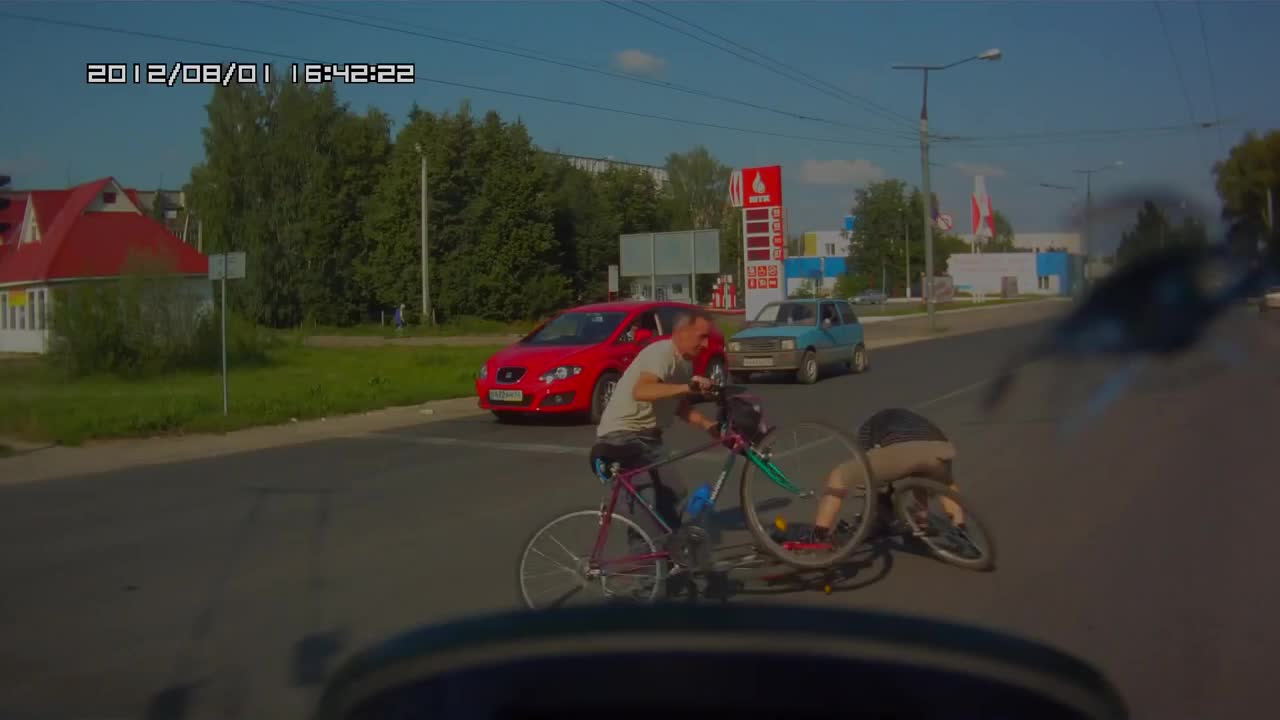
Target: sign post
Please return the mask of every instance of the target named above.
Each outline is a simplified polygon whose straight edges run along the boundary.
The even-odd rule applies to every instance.
[[[785,274],[782,269],[785,256],[785,214],[783,208],[781,165],[735,170],[730,178],[730,203],[743,209],[743,252],[746,280],[744,308],[747,319],[754,318],[767,303],[784,299],[786,295]]]
[[[221,348],[222,388],[224,412],[225,417],[229,411],[228,402],[227,339],[226,330],[226,319],[227,279],[241,279],[245,278],[246,264],[244,252],[235,252],[210,255],[208,275],[209,280],[222,280],[221,315]]]

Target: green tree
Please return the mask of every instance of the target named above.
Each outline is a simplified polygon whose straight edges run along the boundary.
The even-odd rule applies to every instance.
[[[1135,225],[1123,234],[1116,253],[1117,264],[1124,264],[1144,255],[1162,248],[1178,245],[1205,245],[1208,241],[1206,228],[1194,218],[1188,217],[1180,224],[1176,226],[1172,225],[1163,210],[1152,201],[1146,201],[1138,212]]]
[[[1239,143],[1232,147],[1227,158],[1215,164],[1213,169],[1216,180],[1216,188],[1223,205],[1223,219],[1228,222],[1232,244],[1238,251],[1251,254],[1255,251],[1257,239],[1265,236],[1268,221],[1267,190],[1271,190],[1274,204],[1280,203],[1280,186],[1280,131],[1273,130],[1262,136],[1250,131]]]
[[[725,216],[724,209],[728,202],[728,183],[733,169],[721,163],[704,147],[700,146],[684,153],[673,153],[666,159],[666,169],[669,177],[668,200],[673,229],[703,229],[719,227]]]
[[[163,224],[166,223],[166,216],[167,204],[161,188],[157,187],[154,194],[149,214],[151,218]]]
[[[1015,234],[1011,224],[1001,211],[995,210],[992,215],[993,223],[995,228],[994,236],[980,248],[983,252],[1015,252],[1019,250],[1014,244]]]

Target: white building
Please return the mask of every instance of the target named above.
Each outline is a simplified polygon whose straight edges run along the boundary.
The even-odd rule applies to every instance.
[[[1055,250],[1067,252],[1071,254],[1080,254],[1082,246],[1082,239],[1080,233],[1049,232],[1033,233],[1014,232],[1014,247],[1025,250],[1044,252]],[[973,234],[958,236],[971,246],[973,242]],[[977,250],[982,251],[981,245]]]
[[[599,174],[613,167],[639,169],[648,173],[660,189],[665,187],[669,182],[669,175],[664,167],[639,164],[615,160],[613,157],[595,158],[557,153],[547,153],[566,160],[575,167],[592,174]]]
[[[806,232],[803,237],[803,257],[838,257],[843,258],[849,256],[850,242],[848,233],[841,231],[818,231],[814,232]]]

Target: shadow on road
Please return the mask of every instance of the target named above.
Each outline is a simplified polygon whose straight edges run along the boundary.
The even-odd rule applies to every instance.
[[[883,580],[893,571],[896,554],[906,554],[929,558],[933,557],[926,548],[900,537],[889,536],[872,539],[848,561],[828,570],[802,570],[779,564],[769,566],[744,577],[736,577],[718,574],[693,582],[687,580],[674,585],[668,602],[685,603],[710,602],[727,603],[738,598],[768,597],[809,592],[825,592],[828,585],[832,594],[859,591]]]
[[[310,594],[308,626],[319,629],[307,633],[294,643],[290,665],[292,682],[295,687],[316,687],[323,684],[333,663],[346,645],[346,631],[334,624],[331,594],[332,582],[326,570],[334,488],[246,487],[253,497],[248,513],[231,534],[232,541],[211,583],[206,603],[197,616],[186,644],[179,652],[171,682],[150,697],[144,714],[145,720],[182,720],[191,715],[194,704],[215,705],[228,716],[242,716],[248,693],[247,679],[240,668],[223,668],[195,677],[197,669],[202,664],[218,664],[217,659],[200,658],[226,604],[226,589],[236,572],[251,555],[251,543],[268,497],[275,496],[311,497],[316,504],[314,521],[311,525],[309,554],[310,574],[307,583]],[[221,691],[202,697],[220,685]]]

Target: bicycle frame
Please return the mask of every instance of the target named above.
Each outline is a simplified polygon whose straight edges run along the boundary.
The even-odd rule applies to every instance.
[[[733,430],[727,430],[726,434],[720,438],[643,467],[621,471],[613,478],[609,497],[602,507],[601,526],[590,559],[591,567],[596,568],[626,562],[637,562],[655,559],[668,559],[671,555],[668,551],[626,556],[614,560],[600,561],[600,556],[621,493],[624,489],[667,534],[673,530],[651,505],[640,495],[631,480],[637,476],[704,452],[716,446],[726,446],[730,451],[722,467],[707,503],[698,516],[689,521],[696,522],[713,509],[726,481],[734,468],[738,456],[743,456],[778,486],[798,496],[804,491],[794,485],[772,461],[763,455],[741,434]],[[772,427],[760,440],[773,433]]]

